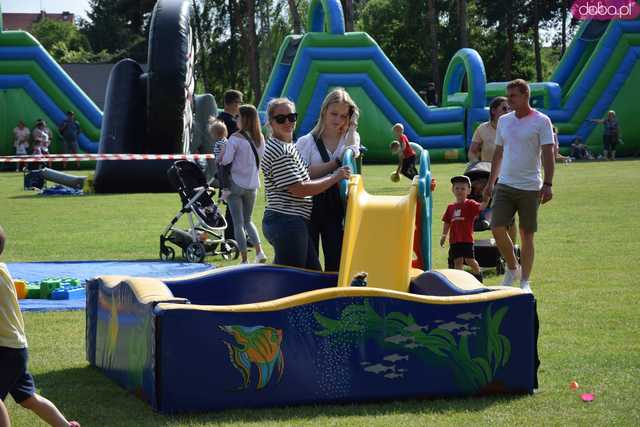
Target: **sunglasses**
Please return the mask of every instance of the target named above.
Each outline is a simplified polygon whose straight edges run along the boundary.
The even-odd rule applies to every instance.
[[[273,116],[272,118],[279,124],[284,124],[287,120],[291,123],[295,123],[297,120],[298,114],[296,113],[292,113],[285,115],[286,114],[281,114]]]
[[[501,109],[502,112],[508,112],[510,111],[510,107],[506,106],[503,106]]]

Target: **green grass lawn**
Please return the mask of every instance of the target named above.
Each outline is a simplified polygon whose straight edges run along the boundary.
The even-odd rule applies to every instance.
[[[253,410],[233,410],[217,413],[171,417],[154,414],[148,405],[134,398],[86,363],[84,353],[84,312],[24,314],[30,347],[30,368],[40,392],[58,404],[65,414],[86,426],[231,425],[350,425],[405,426],[483,424],[534,425],[640,425],[640,408],[636,393],[640,392],[640,341],[635,334],[640,328],[640,265],[640,227],[637,220],[640,203],[640,160],[624,160],[615,162],[581,163],[557,166],[553,201],[541,208],[532,285],[537,299],[541,326],[539,344],[541,362],[539,393],[529,396],[399,401],[350,405],[329,405]],[[0,220],[9,238],[2,262],[47,260],[157,259],[159,233],[180,207],[177,194],[148,194],[45,198],[22,190],[22,175],[0,173]],[[452,198],[447,179],[461,172],[463,164],[433,165],[433,173],[439,184],[434,196],[434,243],[441,232],[440,216]],[[388,180],[392,166],[367,166],[365,172],[365,185],[372,194],[402,194],[407,192],[408,180],[395,185]],[[36,418],[7,399],[14,426],[39,426]],[[582,403],[568,385],[575,379],[584,391],[596,392],[594,403]],[[438,247],[433,248],[434,268],[446,268],[446,250]],[[260,193],[254,217],[259,228],[265,197]],[[492,275],[486,282],[495,285],[500,279]],[[272,248],[266,244],[267,254],[272,257]]]

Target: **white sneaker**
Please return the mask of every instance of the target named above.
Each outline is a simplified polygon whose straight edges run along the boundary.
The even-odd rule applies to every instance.
[[[512,286],[514,282],[520,278],[521,274],[521,267],[518,265],[516,269],[514,270],[507,268],[505,272],[504,278],[501,285],[504,286]]]
[[[255,263],[266,263],[267,259],[267,256],[263,253],[265,252],[259,252],[258,254],[257,252],[255,259]]]
[[[524,280],[520,282],[520,287],[524,292],[528,293],[532,293],[532,290],[530,286],[530,281],[526,280],[525,282]]]

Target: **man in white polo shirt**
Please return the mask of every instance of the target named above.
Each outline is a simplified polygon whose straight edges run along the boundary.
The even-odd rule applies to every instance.
[[[509,286],[520,277],[520,287],[527,292],[531,292],[529,280],[534,260],[534,234],[537,230],[537,213],[539,204],[548,202],[552,197],[552,183],[554,172],[554,144],[552,126],[549,116],[529,107],[530,92],[527,82],[521,79],[517,79],[507,84],[507,98],[512,111],[499,119],[496,132],[496,149],[493,157],[491,174],[487,185],[484,190],[485,197],[493,196],[491,228],[498,247],[508,267],[502,285]],[[518,211],[521,242],[521,266],[515,256],[513,243],[507,232],[507,228],[512,221]],[[544,180],[541,172],[544,166]]]

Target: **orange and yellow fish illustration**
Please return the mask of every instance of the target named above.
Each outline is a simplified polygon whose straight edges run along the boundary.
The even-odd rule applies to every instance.
[[[223,341],[228,349],[231,362],[243,377],[243,385],[238,389],[246,389],[250,383],[251,363],[255,364],[258,370],[258,380],[256,389],[262,389],[269,383],[274,369],[277,365],[278,383],[283,375],[284,367],[284,358],[280,347],[283,337],[282,330],[263,326],[252,326],[230,325],[228,326],[218,326],[221,330],[233,336],[237,345]]]

